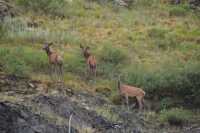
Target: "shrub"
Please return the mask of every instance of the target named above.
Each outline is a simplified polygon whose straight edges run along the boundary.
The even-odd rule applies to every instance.
[[[153,38],[151,39],[154,46],[155,44],[159,49],[164,50],[168,50],[170,48],[176,48],[178,44],[176,33],[175,35],[173,32],[169,32],[168,30],[156,27],[149,29],[148,32],[149,37]]]
[[[127,57],[127,56],[123,50],[118,48],[113,47],[112,45],[108,44],[109,45],[105,45],[103,48],[101,53],[103,53],[100,58],[103,62],[112,64],[117,65],[121,63],[124,63],[126,61]]]
[[[65,0],[16,0],[17,5],[24,7],[27,10],[32,10],[36,12],[42,12],[48,14],[59,16],[63,16],[65,11],[64,8],[65,10],[65,5],[67,4]]]
[[[1,66],[3,67],[3,71],[7,72],[7,73],[19,76],[28,76],[30,73],[35,72],[46,72],[44,71],[48,70],[48,60],[44,53],[40,51],[36,50],[32,50],[31,48],[18,47],[16,48],[0,48],[0,54]]]
[[[188,111],[190,110],[185,110],[181,108],[173,108],[169,110],[162,110],[159,117],[159,121],[162,123],[169,123],[170,125],[179,126],[184,126],[182,125],[189,123],[187,122],[191,121],[192,117],[192,112]]]
[[[82,57],[78,54],[74,55],[76,54],[68,54],[70,55],[66,55],[64,60],[66,61],[64,64],[64,69],[68,71],[69,72],[80,75],[84,75],[86,71],[87,66],[86,66],[84,58]]]
[[[122,97],[118,94],[114,94],[116,95],[112,95],[110,98],[111,101],[116,105],[121,105],[122,103]]]
[[[169,13],[170,16],[185,16],[189,10],[189,9],[188,5],[181,5],[179,6],[174,6],[170,8]]]
[[[4,61],[5,61],[3,65],[3,71],[8,72],[6,73],[14,75],[19,76],[27,76],[29,71],[30,71],[30,67],[26,65],[24,61],[18,58],[14,55],[8,54],[10,55],[8,55],[4,57]]]
[[[160,102],[160,106],[161,110],[166,109],[168,109],[174,106],[174,102],[172,98],[168,97],[167,98],[163,98]]]
[[[159,39],[164,38],[165,38],[165,35],[168,31],[166,29],[158,28],[160,27],[155,27],[148,30],[148,35],[152,38],[161,38]]]
[[[22,57],[22,58],[26,64],[30,67],[32,72],[46,72],[49,68],[48,57],[47,59],[46,53],[45,53],[42,51],[35,50],[29,49],[25,49],[23,54]]]

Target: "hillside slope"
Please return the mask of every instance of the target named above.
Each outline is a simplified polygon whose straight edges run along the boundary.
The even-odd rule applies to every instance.
[[[52,127],[59,132],[66,132],[68,129],[68,120],[71,113],[74,115],[72,128],[80,132],[84,128],[92,131],[109,132],[115,131],[122,132],[126,129],[135,132],[158,132],[161,130],[169,132],[187,132],[187,130],[198,130],[200,117],[199,113],[200,101],[199,97],[200,92],[200,15],[197,2],[194,9],[187,1],[183,1],[179,4],[171,4],[167,1],[153,0],[140,0],[131,2],[129,6],[121,6],[110,1],[82,0],[60,0],[56,1],[52,0],[17,0],[11,1],[7,0],[11,8],[2,11],[0,8],[0,68],[1,73],[0,86],[0,95],[2,110],[8,109],[12,118],[13,112],[18,114],[19,110],[23,110],[30,115],[30,119],[36,119],[36,125],[44,124],[44,128],[40,127],[38,132],[46,132],[45,129]],[[135,99],[131,99],[129,112],[123,104],[124,100],[119,94],[117,87],[117,81],[120,74],[122,82],[131,85],[144,89],[146,93],[145,99],[146,103],[146,110],[138,114],[134,104]],[[48,57],[42,48],[45,42],[53,42],[52,48],[63,57],[64,74],[62,83],[58,82],[55,74],[51,75],[49,67]],[[97,58],[97,77],[95,78],[86,74],[87,65],[81,51],[80,45],[89,46],[91,53]],[[32,122],[28,121],[28,127],[35,126]],[[174,129],[171,125],[175,125],[179,129]],[[44,123],[50,119],[53,120],[48,123]],[[14,115],[14,122],[18,119]],[[16,127],[17,130],[22,127]]]

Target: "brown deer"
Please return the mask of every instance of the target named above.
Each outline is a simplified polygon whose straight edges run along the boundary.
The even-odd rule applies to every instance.
[[[92,73],[96,78],[96,69],[97,65],[95,56],[92,55],[89,50],[90,50],[90,47],[86,47],[84,48],[81,44],[80,47],[82,50],[83,55],[86,61],[87,66],[88,65],[87,69],[87,73],[89,70],[89,73]]]
[[[50,69],[51,69],[51,73],[55,72],[55,73],[60,75],[61,77],[63,74],[63,60],[61,56],[56,52],[52,50],[51,46],[53,45],[52,41],[51,43],[45,43],[43,47],[43,50],[46,52],[49,59]],[[58,73],[57,71],[58,69]]]
[[[126,97],[126,98],[127,107],[129,103],[128,98],[131,97],[136,97],[137,101],[139,105],[139,108],[140,110],[144,108],[144,99],[145,93],[143,89],[128,85],[122,84],[120,78],[119,76],[118,83],[118,87],[120,94],[121,95]]]

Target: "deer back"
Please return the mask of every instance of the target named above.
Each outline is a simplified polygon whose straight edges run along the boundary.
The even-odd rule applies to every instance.
[[[52,64],[61,64],[62,62],[62,57],[55,52],[52,52],[49,56],[49,62]]]
[[[145,92],[140,88],[135,87],[127,85],[121,85],[120,90],[121,94],[123,95],[127,95],[131,97],[140,96],[144,96],[145,94]]]

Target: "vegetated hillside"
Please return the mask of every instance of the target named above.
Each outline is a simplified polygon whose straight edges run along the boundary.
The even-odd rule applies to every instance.
[[[180,125],[188,123],[194,123],[199,120],[192,120],[191,112],[184,108],[194,109],[199,108],[200,104],[199,96],[200,92],[200,20],[198,2],[194,1],[191,5],[186,1],[176,4],[167,1],[153,0],[140,0],[128,3],[128,6],[111,1],[79,0],[41,0],[17,0],[13,1],[7,1],[12,8],[5,8],[6,10],[0,11],[1,20],[0,31],[0,68],[3,73],[20,77],[27,77],[45,84],[53,81],[50,76],[48,58],[42,49],[44,42],[54,42],[53,48],[64,57],[64,85],[78,92],[83,91],[94,94],[94,97],[98,95],[103,95],[109,102],[109,104],[121,104],[122,99],[119,96],[117,90],[117,79],[120,74],[123,82],[138,87],[143,88],[146,92],[147,104],[154,110],[143,113],[150,119],[155,119],[162,124],[167,122]],[[98,59],[96,83],[92,77],[86,77],[85,73],[86,69],[85,61],[81,52],[80,45],[89,46],[92,52]],[[6,90],[5,86],[0,84],[2,90]],[[154,111],[158,111],[159,115],[155,115]],[[15,96],[13,96],[11,101],[15,101]],[[4,98],[9,101],[10,99],[6,97]],[[8,13],[12,10],[12,14]]]

